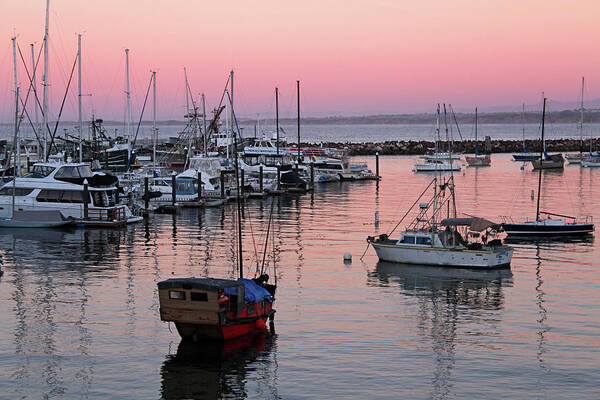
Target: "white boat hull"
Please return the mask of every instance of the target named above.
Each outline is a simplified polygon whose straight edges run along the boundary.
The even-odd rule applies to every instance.
[[[414,164],[415,169],[417,172],[432,171],[460,171],[462,167],[458,164],[453,164],[445,163],[441,164],[429,163]]]
[[[380,260],[385,261],[398,263],[424,265],[461,267],[466,268],[476,268],[489,269],[509,266],[512,258],[513,249],[503,246],[494,251],[484,250],[475,250],[444,248],[408,246],[376,243],[372,244]]]

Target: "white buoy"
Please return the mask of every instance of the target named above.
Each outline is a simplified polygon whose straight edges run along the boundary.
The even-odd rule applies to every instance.
[[[352,260],[352,256],[351,253],[347,252],[345,253],[344,254],[344,261],[350,261]]]

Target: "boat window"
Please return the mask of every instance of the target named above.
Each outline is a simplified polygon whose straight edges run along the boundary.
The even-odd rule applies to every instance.
[[[55,176],[57,178],[80,178],[79,173],[76,167],[69,166],[65,166],[65,167],[60,168],[57,172]]]
[[[86,165],[82,166],[79,166],[77,167],[80,177],[85,178],[92,177],[93,175],[92,171],[90,167]]]
[[[34,189],[32,188],[22,188],[16,187],[18,188],[14,188],[14,195],[17,196],[26,196],[30,194]],[[5,195],[12,196],[13,194],[13,187],[11,186],[6,186],[1,189],[0,190],[0,196]]]
[[[52,190],[42,189],[35,199],[39,202],[51,202],[74,203],[83,203],[83,192],[79,191],[70,191]]]
[[[94,206],[99,207],[108,207],[109,205],[109,200],[108,195],[106,191],[93,191],[89,193],[91,193],[94,205]]]
[[[185,291],[176,291],[172,290],[170,291],[169,292],[169,299],[180,300],[185,300],[186,296],[185,295]]]
[[[52,173],[55,169],[55,167],[48,166],[42,165],[34,165],[33,169],[31,173],[26,175],[25,177],[30,178],[42,178],[46,177]]]
[[[208,301],[208,297],[207,293],[201,292],[191,292],[191,300],[194,301],[201,301],[206,302]]]
[[[416,244],[425,245],[431,245],[431,239],[432,238],[423,236],[420,236],[416,237]]]
[[[403,236],[401,243],[410,244],[415,244],[415,237],[413,236]]]

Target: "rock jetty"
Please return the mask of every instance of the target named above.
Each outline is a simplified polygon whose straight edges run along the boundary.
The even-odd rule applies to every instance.
[[[349,155],[375,155],[376,152],[382,155],[418,155],[425,154],[432,151],[435,147],[434,142],[422,141],[387,141],[379,143],[351,143],[325,142],[317,144],[313,143],[304,143],[300,146],[318,146],[348,150]],[[480,153],[514,153],[521,152],[523,147],[523,142],[520,140],[493,140],[489,139],[477,142],[477,147]],[[589,140],[584,141],[583,148],[579,139],[556,139],[546,141],[546,148],[548,152],[572,152],[589,149]],[[466,141],[454,142],[452,147],[454,152],[467,153],[474,153],[475,149],[475,141]],[[526,148],[531,151],[539,151],[540,145],[539,140],[526,140]],[[445,150],[448,145],[444,142],[440,142],[440,149]],[[593,148],[598,148],[598,143],[594,143]]]

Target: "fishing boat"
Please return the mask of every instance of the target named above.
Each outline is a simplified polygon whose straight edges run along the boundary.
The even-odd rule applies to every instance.
[[[226,341],[259,331],[265,331],[267,319],[273,319],[274,313],[273,305],[277,282],[273,285],[268,283],[269,277],[264,271],[265,262],[264,257],[261,269],[257,269],[257,277],[253,279],[244,279],[242,240],[242,221],[241,202],[237,202],[237,244],[237,263],[238,279],[219,279],[208,277],[171,278],[158,283],[161,321],[174,322],[178,332],[183,340],[198,341],[208,339]],[[234,157],[236,188],[240,191],[238,157]],[[265,255],[271,226],[271,218],[269,218],[265,243]],[[237,147],[237,135],[233,134],[235,150]],[[271,206],[272,214],[274,202]]]
[[[527,221],[520,223],[515,223],[509,221],[502,224],[503,230],[510,236],[515,236],[536,238],[542,236],[557,236],[561,237],[591,234],[594,230],[594,226],[591,217],[586,217],[584,222],[579,222],[576,217],[553,213],[540,211],[540,200],[542,185],[542,169],[547,169],[545,168],[539,168],[536,216],[535,221]],[[543,105],[542,124],[541,141],[543,142],[545,129],[544,125],[546,100],[544,97]],[[541,159],[543,155],[543,147],[539,154]],[[540,216],[545,214],[546,218]]]
[[[460,218],[456,216],[454,184],[453,176],[441,182],[435,177],[403,217],[408,216],[418,203],[418,214],[398,238],[391,239],[394,230],[402,223],[402,219],[389,234],[383,234],[376,237],[371,236],[367,238],[368,243],[373,246],[380,261],[408,264],[484,269],[508,267],[512,259],[513,249],[505,245],[498,239],[487,240],[494,235],[499,225],[482,218],[474,217]],[[427,202],[419,203],[424,196],[433,190],[433,194]],[[440,220],[441,215],[447,210],[446,218]]]
[[[481,155],[478,152],[477,143],[477,130],[478,126],[477,113],[477,108],[475,108],[475,156],[465,156],[466,163],[470,166],[490,166],[491,162],[491,158],[489,154]]]
[[[586,168],[599,167],[600,167],[600,156],[594,156],[592,157],[588,157],[582,160],[581,162],[581,166]]]
[[[518,154],[513,154],[514,161],[527,162],[539,159],[539,155],[535,152],[527,149],[525,142],[525,125],[524,121],[525,103],[522,106],[521,121],[522,119],[522,134],[523,138],[522,139],[523,149],[522,153]]]

